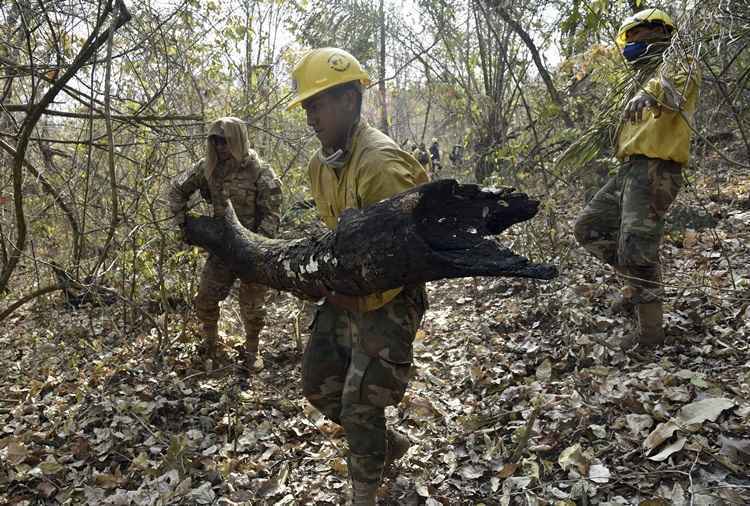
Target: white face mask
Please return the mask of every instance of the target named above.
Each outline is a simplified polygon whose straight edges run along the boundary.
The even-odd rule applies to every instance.
[[[337,168],[343,166],[345,162],[344,157],[344,151],[339,148],[332,154],[326,157],[323,153],[323,149],[319,150],[319,158],[322,163],[331,167]]]

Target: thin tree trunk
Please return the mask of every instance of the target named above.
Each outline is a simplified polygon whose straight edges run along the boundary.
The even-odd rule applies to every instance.
[[[426,84],[429,88],[429,92],[426,109],[424,117],[423,126],[420,138],[420,143],[424,143],[430,115],[432,103],[432,86],[430,81],[429,68],[425,62],[424,64],[425,68]]]
[[[384,0],[380,0],[379,12],[380,24],[379,39],[380,37],[379,68],[380,77],[378,86],[381,102],[381,123],[380,128],[383,133],[389,136],[389,126],[387,100],[387,92],[385,79],[386,75],[386,45],[385,41],[386,29],[386,23],[384,5]]]
[[[112,47],[114,31],[110,30],[108,35],[106,56],[105,73],[105,121],[108,149],[107,148],[108,160],[108,171],[110,182],[110,199],[111,215],[106,240],[95,266],[90,274],[95,275],[100,267],[105,261],[114,238],[119,218],[119,201],[117,187],[117,179],[115,163],[114,140],[111,113],[111,77],[112,55]],[[115,13],[119,8],[119,4],[115,4]]]
[[[566,106],[555,86],[550,75],[542,61],[538,49],[529,34],[525,31],[521,25],[510,13],[507,9],[503,7],[502,2],[497,0],[485,0],[490,7],[492,7],[498,14],[521,39],[524,43],[531,54],[533,60],[552,100],[559,107],[560,114],[567,128],[572,128],[574,125],[567,111]]]

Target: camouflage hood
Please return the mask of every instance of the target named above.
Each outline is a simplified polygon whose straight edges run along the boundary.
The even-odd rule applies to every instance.
[[[250,156],[245,124],[241,119],[234,117],[223,117],[216,120],[210,125],[206,142],[206,162],[205,167],[207,180],[211,181],[217,165],[218,161],[217,153],[213,144],[210,140],[210,136],[219,136],[225,138],[229,146],[232,156],[236,161],[241,162]]]

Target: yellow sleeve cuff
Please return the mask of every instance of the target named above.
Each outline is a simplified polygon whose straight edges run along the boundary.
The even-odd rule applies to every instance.
[[[399,287],[382,292],[369,295],[358,298],[358,310],[363,313],[366,312],[373,311],[382,307],[390,302],[401,292],[403,288]]]

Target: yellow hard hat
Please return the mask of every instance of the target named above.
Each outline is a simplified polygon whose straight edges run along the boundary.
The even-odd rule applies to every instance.
[[[626,37],[627,31],[641,24],[652,22],[661,22],[666,26],[674,30],[675,26],[670,16],[663,11],[655,8],[650,8],[639,11],[625,19],[620,27],[617,35],[616,42],[619,47],[625,46],[626,42]]]
[[[291,109],[305,100],[325,90],[347,82],[358,81],[364,86],[368,86],[371,82],[368,74],[357,60],[348,52],[339,48],[326,47],[312,50],[306,53],[295,66],[292,72],[292,85],[294,96],[287,109]]]

